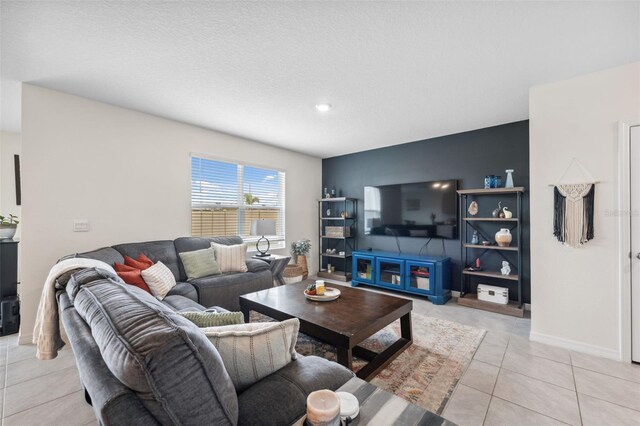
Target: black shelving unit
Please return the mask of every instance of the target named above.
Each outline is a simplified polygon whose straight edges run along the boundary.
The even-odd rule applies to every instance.
[[[351,264],[352,252],[357,249],[357,243],[355,238],[355,234],[357,227],[358,214],[357,209],[357,199],[346,197],[334,197],[330,198],[325,198],[318,201],[319,232],[319,260],[318,277],[331,279],[348,282],[352,279]],[[325,226],[341,226],[343,229],[343,235],[350,235],[341,237],[327,236],[325,230]],[[327,270],[327,263],[336,266],[335,272],[331,272]],[[336,249],[336,254],[327,253],[326,249]],[[347,212],[348,216],[344,217],[340,216],[340,212]],[[344,255],[338,255],[341,251],[345,253]],[[327,209],[331,214],[327,216]]]
[[[462,264],[460,286],[460,296],[458,300],[458,304],[484,310],[520,317],[524,316],[524,308],[522,298],[522,199],[525,191],[525,187],[516,187],[512,188],[502,188],[458,190],[460,214],[463,223],[461,229],[461,254]],[[468,292],[468,281],[475,278],[488,278],[492,280],[503,280],[509,282],[517,281],[517,301],[511,299],[507,305],[503,305],[477,300],[477,294]],[[515,217],[509,218],[477,217],[469,216],[468,209],[470,200],[477,201],[484,196],[488,195],[515,198],[516,206]],[[499,225],[510,229],[512,236],[515,229],[515,245],[507,247],[492,245],[470,244],[469,228],[477,232],[481,240],[494,242],[494,235],[490,232],[495,232],[496,227],[490,225]],[[477,258],[496,255],[507,261],[517,269],[509,275],[502,275],[500,271],[493,271],[485,270],[477,271],[470,269]]]
[[[20,324],[20,303],[17,290],[18,282],[17,270],[18,268],[18,241],[10,239],[2,239],[0,242],[0,336],[18,333]]]

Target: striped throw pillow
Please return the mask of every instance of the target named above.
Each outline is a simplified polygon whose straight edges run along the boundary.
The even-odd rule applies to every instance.
[[[282,368],[297,357],[295,350],[300,321],[296,318],[278,322],[256,323],[206,328],[202,329],[206,335],[218,351],[235,387],[238,393],[270,374]]]
[[[248,268],[245,261],[247,248],[247,244],[229,245],[223,245],[212,242],[211,245],[215,251],[215,257],[222,273],[231,272],[247,272]]]
[[[197,326],[201,328],[223,326],[229,325],[244,324],[244,317],[242,312],[216,312],[197,311],[193,312],[179,312],[179,314],[192,322]]]
[[[160,300],[163,300],[169,291],[177,284],[174,276],[170,269],[159,260],[157,263],[141,272],[142,277],[150,289],[151,290],[151,294]]]

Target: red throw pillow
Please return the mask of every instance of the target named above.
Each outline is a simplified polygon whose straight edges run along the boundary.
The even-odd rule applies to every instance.
[[[118,263],[114,263],[114,268],[119,277],[123,279],[124,282],[128,284],[133,285],[151,294],[150,289],[144,280],[141,275],[141,270],[136,268]]]
[[[140,253],[136,260],[140,262],[146,263],[150,266],[154,266],[154,262],[152,260],[142,253]]]
[[[149,258],[142,254],[140,254],[136,260],[128,256],[124,256],[125,265],[141,270],[145,270],[154,264]]]

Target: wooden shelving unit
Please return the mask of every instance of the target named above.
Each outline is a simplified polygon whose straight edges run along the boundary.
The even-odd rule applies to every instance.
[[[479,309],[520,317],[524,316],[524,309],[522,299],[522,251],[520,247],[522,243],[522,197],[525,191],[524,187],[508,188],[474,189],[458,190],[460,211],[460,216],[464,222],[461,231],[461,254],[462,264],[460,292],[458,304]],[[477,300],[477,294],[467,291],[469,285],[468,281],[474,278],[488,278],[492,280],[501,280],[517,283],[517,301],[511,300],[505,305]],[[468,217],[468,210],[469,199],[478,199],[485,195],[497,195],[515,197],[516,205],[515,217],[509,218],[477,217]],[[500,224],[510,228],[515,237],[513,246],[503,247],[493,245],[469,244],[469,227],[479,234],[483,240],[493,241],[491,233],[485,234],[487,227],[499,225]],[[498,255],[515,267],[517,273],[503,276],[500,271],[482,270],[478,271],[471,269],[475,260],[486,255]]]
[[[357,206],[357,199],[346,197],[335,197],[331,198],[324,198],[318,201],[319,235],[319,262],[318,277],[326,278],[346,282],[352,280],[352,274],[350,270],[352,253],[356,248],[355,232],[358,217]],[[349,229],[349,237],[334,237],[325,235],[325,228],[327,225],[332,226],[341,226],[344,230],[343,235],[347,235],[347,229]],[[338,262],[335,272],[328,272],[325,264],[333,263],[335,258]],[[327,248],[331,249],[335,248],[337,252],[344,251],[345,255],[325,253]],[[340,211],[349,213],[349,217],[340,217]],[[330,210],[331,215],[327,215],[327,210]]]
[[[488,311],[503,314],[519,317],[522,317],[522,310],[515,301],[511,301],[506,305],[497,304],[478,300],[476,294],[468,294],[463,298],[459,298],[458,303],[460,305]]]

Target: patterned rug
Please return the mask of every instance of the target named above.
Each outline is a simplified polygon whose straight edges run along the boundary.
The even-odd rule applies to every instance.
[[[445,320],[412,313],[413,344],[402,353],[370,382],[435,414],[441,414],[456,385],[465,371],[487,331]],[[337,357],[335,348],[300,332],[296,347],[297,352],[304,355],[314,355],[334,361]],[[398,320],[391,324],[361,344],[361,346],[379,353],[400,337],[400,325]],[[273,321],[270,317],[251,311],[251,322]],[[366,361],[354,357],[354,372],[366,365]]]

